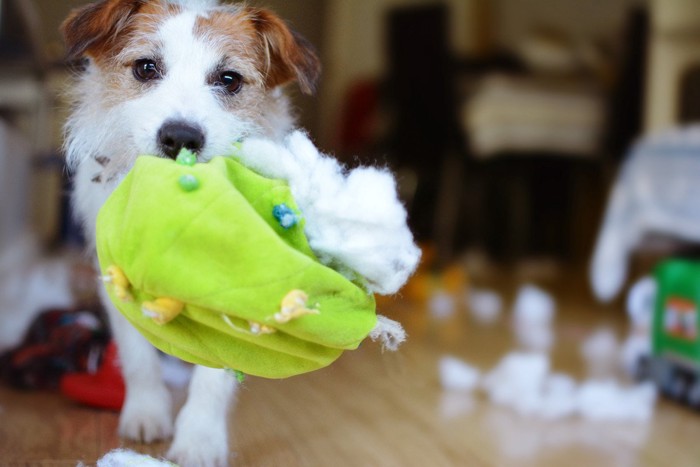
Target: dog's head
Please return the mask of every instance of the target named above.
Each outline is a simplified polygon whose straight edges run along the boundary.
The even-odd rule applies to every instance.
[[[72,12],[62,27],[70,61],[82,62],[80,75],[75,91],[75,109],[67,125],[67,147],[70,160],[75,163],[87,157],[107,159],[113,171],[128,169],[139,154],[155,154],[173,158],[183,146],[198,152],[203,159],[228,153],[234,140],[249,135],[277,136],[292,124],[279,87],[296,80],[304,93],[313,93],[320,70],[319,61],[309,44],[288,28],[282,20],[268,10],[239,5],[221,6],[210,0],[102,0]]]

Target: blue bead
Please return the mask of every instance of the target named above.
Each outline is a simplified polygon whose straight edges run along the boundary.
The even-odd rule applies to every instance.
[[[299,220],[297,214],[290,208],[285,204],[280,204],[273,207],[273,216],[280,224],[285,230],[289,229],[293,227],[297,224]]]

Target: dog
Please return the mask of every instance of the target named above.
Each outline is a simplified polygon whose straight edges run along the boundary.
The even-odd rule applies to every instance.
[[[73,11],[61,26],[69,58],[79,69],[71,92],[74,107],[66,124],[65,150],[69,166],[74,172],[73,207],[94,250],[95,227],[98,211],[140,154],[149,154],[173,159],[183,147],[191,150],[201,162],[226,153],[233,142],[245,138],[270,158],[287,157],[300,161],[315,150],[300,132],[289,138],[294,123],[283,87],[295,81],[303,93],[313,93],[320,74],[320,62],[312,46],[269,10],[234,4],[222,5],[210,0],[101,0]],[[220,370],[195,366],[187,400],[173,424],[170,394],[160,377],[158,352],[112,306],[104,290],[100,291],[119,350],[119,355],[127,390],[119,424],[119,434],[126,438],[148,442],[173,437],[167,457],[185,466],[215,466],[228,464],[227,414],[237,389],[236,379]],[[420,255],[405,224],[405,209],[393,201],[393,216],[373,209],[377,202],[366,195],[364,205],[374,218],[369,220],[374,229],[393,221],[384,234],[367,237],[365,226],[355,220],[345,223],[371,241],[355,242],[344,236],[342,242],[315,242],[318,246],[342,243],[359,249],[346,251],[348,258],[368,249],[370,243],[377,252],[396,251],[401,258],[367,262],[367,276],[382,277],[381,265],[389,265],[392,282],[373,282],[379,292],[393,293],[415,268]],[[393,348],[406,337],[400,325],[382,317],[370,336]],[[380,170],[363,172],[384,188],[382,194],[395,190],[393,179]],[[358,176],[344,184],[358,193],[364,192]],[[322,158],[321,165],[337,176],[344,172]],[[333,228],[334,218],[329,218],[325,228],[316,228],[320,235]],[[330,258],[337,253],[330,248],[321,253]]]

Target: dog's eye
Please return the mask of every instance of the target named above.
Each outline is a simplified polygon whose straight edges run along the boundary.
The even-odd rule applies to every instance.
[[[161,77],[161,73],[157,63],[153,60],[149,59],[139,59],[134,62],[132,69],[133,69],[133,73],[136,79],[142,82],[145,82],[160,78]]]
[[[234,94],[238,93],[241,89],[243,85],[243,77],[239,73],[232,71],[224,71],[219,74],[218,78],[214,84],[221,87],[225,88],[226,92],[230,94]]]

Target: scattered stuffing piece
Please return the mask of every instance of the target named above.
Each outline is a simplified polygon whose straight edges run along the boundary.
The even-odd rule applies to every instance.
[[[651,322],[657,293],[657,281],[651,276],[646,276],[639,280],[631,287],[627,297],[626,304],[627,311],[633,325],[636,328],[642,327],[647,329],[651,326]]]
[[[515,352],[504,357],[498,365],[483,379],[483,387],[492,402],[498,405],[509,407],[524,415],[536,413],[539,409],[543,384],[549,370],[549,359],[545,354],[535,353]]]
[[[570,376],[563,374],[556,373],[546,377],[544,384],[542,397],[540,403],[539,415],[543,418],[552,420],[564,418],[575,414],[576,408],[576,394],[577,386],[575,380]]]
[[[651,329],[654,307],[657,291],[657,283],[653,277],[647,276],[637,281],[631,288],[627,298],[627,311],[630,318],[630,333],[621,347],[619,362],[624,371],[630,376],[635,377],[639,374],[639,363],[643,358],[651,355]]]
[[[578,411],[585,418],[594,420],[611,421],[647,421],[651,419],[657,394],[654,384],[650,382],[643,383],[632,387],[623,387],[614,381],[590,381],[583,383],[578,392]]]
[[[443,388],[447,390],[458,391],[471,391],[478,386],[480,378],[480,371],[467,363],[455,357],[449,356],[444,356],[440,359],[439,368],[440,380]]]
[[[428,304],[428,308],[432,316],[437,319],[446,319],[454,315],[456,308],[456,301],[453,295],[445,291],[440,290],[433,293],[429,299]]]
[[[469,291],[466,298],[469,310],[476,321],[482,324],[491,324],[497,320],[500,316],[503,308],[503,302],[501,296],[492,290],[471,288]]]
[[[595,379],[608,378],[614,375],[617,364],[616,358],[619,352],[619,346],[617,338],[612,329],[603,327],[597,330],[584,340],[580,348],[581,355],[586,363],[589,377]]]
[[[513,324],[516,337],[521,346],[526,350],[540,352],[549,350],[553,344],[554,340],[552,325],[556,307],[554,299],[546,292],[532,285],[528,284],[521,287],[517,294],[513,309]]]
[[[517,326],[549,326],[552,322],[554,317],[556,305],[554,299],[545,291],[531,284],[522,285],[517,294],[514,305],[514,320]]]
[[[547,352],[553,346],[555,338],[551,328],[542,326],[533,326],[529,327],[525,326],[515,327],[515,333],[518,341],[522,348],[529,351],[542,352]]]
[[[568,375],[549,373],[550,363],[547,354],[516,352],[508,355],[483,379],[482,388],[494,404],[512,409],[522,415],[538,417],[544,419],[559,419],[576,415],[586,419],[597,421],[648,421],[653,414],[656,398],[656,390],[653,384],[646,383],[630,387],[624,386],[612,380],[589,380],[579,385]]]
[[[620,365],[626,374],[631,377],[636,377],[640,369],[639,364],[642,359],[650,355],[652,350],[651,345],[651,339],[649,335],[633,333],[629,335],[622,345],[619,355],[619,361]]]
[[[133,466],[146,467],[172,467],[177,465],[164,460],[159,460],[146,455],[139,454],[133,451],[122,449],[118,449],[112,451],[97,461],[97,467],[121,467],[135,465]]]

